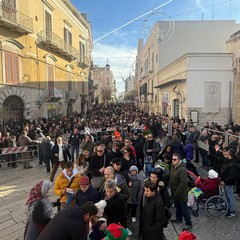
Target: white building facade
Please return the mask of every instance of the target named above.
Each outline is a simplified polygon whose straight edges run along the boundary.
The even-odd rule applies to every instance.
[[[139,40],[136,69],[136,80],[139,86],[139,106],[144,110],[148,112],[159,112],[165,115],[183,118],[187,120],[193,119],[196,124],[200,125],[207,121],[213,121],[222,124],[229,122],[231,117],[233,69],[232,68],[232,54],[228,52],[226,42],[230,35],[237,30],[240,26],[233,21],[180,21],[175,23],[174,33],[170,39],[163,43],[157,42],[159,31],[159,25],[167,23],[163,22],[157,22],[147,42],[143,45],[142,40]]]

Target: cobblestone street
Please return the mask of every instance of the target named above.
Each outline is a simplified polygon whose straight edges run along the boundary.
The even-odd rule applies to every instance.
[[[23,234],[26,222],[26,211],[25,202],[28,194],[32,186],[43,179],[47,179],[49,176],[46,172],[45,168],[39,168],[36,163],[32,163],[33,169],[22,169],[21,164],[18,164],[18,168],[12,169],[3,164],[0,170],[1,177],[0,182],[0,240],[23,240]],[[240,202],[237,198],[237,208],[238,210],[235,217],[228,219],[221,219],[217,220],[207,217],[205,211],[200,211],[199,217],[192,217],[194,227],[193,232],[197,235],[197,239],[202,240],[233,240],[240,239]],[[175,240],[177,236],[172,225],[169,224],[168,228],[164,230],[168,240]],[[133,240],[137,240],[138,224],[135,224],[128,227],[134,232],[130,239]],[[179,233],[183,226],[182,224],[175,224],[177,230]],[[50,194],[53,195],[51,188]]]

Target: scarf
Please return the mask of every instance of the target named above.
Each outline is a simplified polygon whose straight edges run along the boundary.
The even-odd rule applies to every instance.
[[[43,181],[41,181],[32,188],[29,195],[27,199],[26,205],[27,205],[33,202],[42,198],[43,197],[42,195],[42,191],[41,191],[43,183]]]

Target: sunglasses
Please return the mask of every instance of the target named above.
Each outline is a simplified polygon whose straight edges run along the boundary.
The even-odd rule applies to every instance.
[[[100,150],[97,150],[97,152],[101,152],[100,153],[104,151]]]
[[[179,159],[175,158],[172,158],[173,161],[177,161]]]
[[[147,137],[151,139],[152,138],[154,137]]]

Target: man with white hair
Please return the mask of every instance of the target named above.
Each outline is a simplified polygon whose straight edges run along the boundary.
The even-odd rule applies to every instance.
[[[130,191],[126,183],[126,180],[122,175],[113,173],[115,172],[112,166],[109,166],[105,168],[104,172],[104,176],[103,181],[99,190],[102,194],[103,196],[105,193],[105,185],[106,181],[110,180],[114,180],[116,184],[118,190],[119,196],[123,198],[124,200],[128,200],[128,199],[130,196]]]

